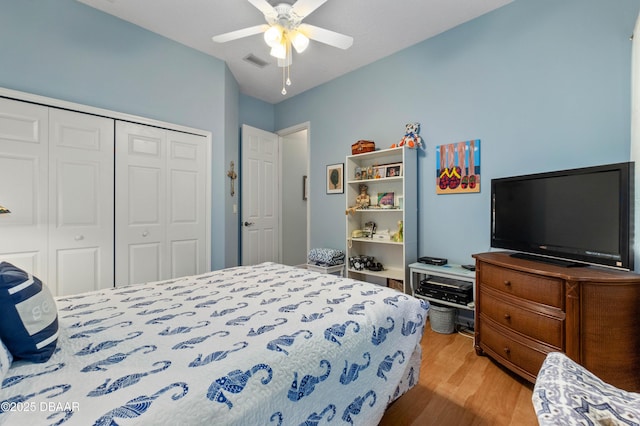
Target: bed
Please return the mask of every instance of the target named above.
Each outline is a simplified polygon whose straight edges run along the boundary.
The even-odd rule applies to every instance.
[[[11,357],[11,349],[0,359],[0,368],[4,374],[0,396],[0,424],[131,425],[135,424],[298,425],[334,424],[373,425],[379,422],[387,405],[412,387],[418,380],[421,356],[420,343],[429,304],[386,287],[273,263],[265,263],[253,266],[229,268],[201,275],[87,293],[55,299],[58,326],[57,341],[47,362],[30,362]]]

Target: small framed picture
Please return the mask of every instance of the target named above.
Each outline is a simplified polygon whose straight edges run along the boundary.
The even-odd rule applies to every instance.
[[[355,167],[354,180],[359,180],[363,179],[362,176],[362,169],[359,167]]]
[[[402,165],[401,163],[397,163],[395,164],[390,164],[386,166],[386,172],[385,177],[397,177],[402,176]]]
[[[395,200],[394,193],[392,192],[382,192],[377,194],[378,202],[378,206],[382,208],[392,208],[394,205]]]
[[[386,171],[386,167],[384,166],[376,166],[375,165],[373,174],[374,174],[373,178],[375,179],[379,179],[385,177]]]
[[[326,193],[329,194],[339,194],[344,193],[344,163],[338,163],[340,164],[327,165],[326,174],[326,182],[327,180]]]

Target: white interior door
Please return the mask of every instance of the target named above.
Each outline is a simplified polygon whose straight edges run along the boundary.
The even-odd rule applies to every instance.
[[[33,104],[0,98],[0,204],[8,208],[12,213],[0,215],[0,261],[6,261],[29,272],[46,281],[47,271],[48,183],[48,108]]]
[[[96,116],[51,108],[49,119],[49,192],[49,283],[56,282],[55,294],[60,296],[113,287],[114,281],[113,263],[114,203],[113,199],[114,181],[114,120]]]
[[[242,199],[242,265],[250,265],[267,261],[279,262],[279,190],[278,135],[245,125],[242,125],[242,162],[241,175]]]
[[[166,229],[163,225],[166,221],[166,178],[165,174],[166,152],[165,131],[157,128],[119,121],[116,124],[116,236],[116,286],[155,281],[168,277],[165,251]]]

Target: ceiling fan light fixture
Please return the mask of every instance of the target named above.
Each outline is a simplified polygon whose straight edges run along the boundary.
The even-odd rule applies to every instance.
[[[264,32],[264,39],[266,43],[269,47],[273,48],[281,44],[282,40],[283,31],[278,25],[272,26]]]
[[[308,46],[310,41],[308,37],[295,29],[291,38],[291,42],[297,53],[301,53],[305,51]]]
[[[286,46],[282,43],[275,45],[271,48],[270,55],[276,58],[284,60],[285,59],[287,55],[287,51]]]

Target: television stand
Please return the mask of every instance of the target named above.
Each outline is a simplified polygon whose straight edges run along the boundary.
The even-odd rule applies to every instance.
[[[542,256],[540,256],[526,253],[516,252],[509,255],[514,258],[534,261],[541,262],[549,264],[568,268],[583,267],[589,266],[587,264],[579,262],[574,262]]]
[[[491,252],[472,255],[476,259],[475,330],[475,346],[477,354],[486,354],[510,370],[533,383],[547,354],[554,351],[563,352],[606,382],[628,391],[640,392],[640,334],[638,330],[638,302],[640,298],[640,274],[594,267],[570,268],[518,259],[505,252]]]

